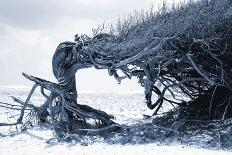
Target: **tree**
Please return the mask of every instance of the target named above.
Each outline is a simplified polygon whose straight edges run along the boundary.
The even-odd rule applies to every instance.
[[[20,116],[16,123],[10,124],[2,123],[1,126],[6,125],[14,125],[22,122],[25,110],[28,106],[35,111],[40,121],[51,121],[56,132],[59,137],[64,137],[65,133],[97,132],[102,130],[117,129],[121,127],[112,120],[113,116],[99,110],[94,109],[86,105],[81,105],[77,103],[77,97],[75,73],[80,69],[94,67],[97,69],[107,69],[110,76],[113,76],[119,83],[125,78],[137,77],[140,83],[145,89],[145,95],[147,107],[154,110],[155,116],[164,102],[175,104],[185,108],[184,112],[187,116],[186,108],[190,115],[187,117],[193,117],[199,119],[226,119],[232,116],[232,107],[231,103],[232,99],[232,40],[232,29],[231,2],[228,0],[205,0],[196,3],[192,2],[184,6],[180,6],[171,10],[154,14],[150,13],[139,22],[133,22],[133,18],[125,22],[125,26],[120,20],[120,29],[115,34],[109,33],[96,33],[92,38],[86,35],[76,36],[75,42],[64,42],[59,45],[56,50],[52,61],[53,71],[58,83],[54,83],[26,74],[22,74],[27,78],[35,83],[26,101],[23,102],[18,99],[14,98],[15,101],[23,105]],[[40,87],[43,95],[47,100],[42,106],[37,107],[28,103],[32,94],[36,87]],[[176,92],[180,92],[190,98],[189,102],[182,100],[179,101],[176,97]],[[154,93],[158,96],[156,101],[152,102],[151,98]],[[98,120],[96,124],[88,123],[88,119]],[[167,92],[171,92],[172,98],[171,99],[164,96]],[[121,77],[117,74],[119,69],[126,75]],[[49,90],[51,95],[45,95],[44,89]],[[163,87],[157,87],[156,83],[161,83]]]

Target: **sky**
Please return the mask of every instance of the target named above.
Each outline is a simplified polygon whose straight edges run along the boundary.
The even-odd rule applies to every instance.
[[[20,75],[23,72],[55,82],[52,72],[51,59],[58,44],[64,41],[74,41],[74,34],[92,34],[92,29],[103,23],[107,24],[116,23],[119,18],[134,12],[134,10],[149,10],[153,6],[156,10],[163,0],[0,0],[0,76],[0,86],[31,85],[33,84]],[[119,85],[113,77],[108,76],[108,72],[103,70],[86,69],[77,72],[77,89],[80,91],[100,91],[104,92],[125,91],[142,91],[142,89],[135,79],[129,80],[125,80]],[[167,0],[168,3],[174,2],[178,2],[181,0]]]

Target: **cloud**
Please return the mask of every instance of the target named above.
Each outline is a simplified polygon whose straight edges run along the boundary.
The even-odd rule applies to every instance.
[[[55,80],[52,75],[51,62],[52,56],[56,47],[60,42],[73,40],[73,36],[77,33],[84,33],[91,34],[91,28],[95,27],[104,22],[109,23],[116,22],[119,16],[127,15],[135,10],[145,9],[146,10],[150,8],[152,3],[157,7],[157,2],[161,2],[163,0],[85,0],[4,0],[0,0],[0,70],[1,74],[0,79],[0,85],[18,85],[29,84],[21,75],[23,71],[34,75],[43,77],[49,80]],[[107,81],[107,79],[102,76],[103,72],[99,72],[99,76],[97,72],[93,72],[94,76],[97,76],[101,77],[102,81]],[[86,87],[87,81],[85,85],[81,84],[79,89],[83,89],[82,87],[92,88],[92,84]],[[83,73],[83,71],[80,73],[86,76],[93,76],[90,72]],[[79,76],[80,81],[85,81],[84,76]],[[108,82],[103,82],[110,86],[110,83],[109,79]]]
[[[5,1],[0,1],[0,19],[1,23],[6,23],[10,25],[27,29],[32,28],[32,29],[39,28],[46,28],[54,26],[58,23],[63,19],[67,17],[72,17],[81,22],[82,19],[109,19],[112,17],[119,16],[119,14],[125,14],[132,11],[137,8],[137,9],[141,9],[144,7],[146,7],[152,3],[152,0],[148,0],[145,4],[143,0],[124,1],[122,0],[71,0],[27,0],[9,0]]]

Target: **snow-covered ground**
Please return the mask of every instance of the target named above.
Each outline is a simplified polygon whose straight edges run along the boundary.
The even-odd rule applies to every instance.
[[[159,155],[187,155],[185,154],[192,155],[221,155],[230,154],[229,152],[208,150],[196,148],[184,147],[179,145],[175,146],[160,146],[156,144],[131,145],[111,145],[103,143],[96,143],[87,146],[83,146],[78,144],[68,143],[60,143],[52,145],[45,143],[45,139],[52,137],[52,131],[35,130],[31,130],[19,135],[12,137],[6,137],[0,139],[0,154],[3,155],[23,155],[27,154],[34,155],[44,155],[48,154],[61,155],[128,155],[126,154],[135,155],[152,155],[150,154]]]
[[[59,143],[55,141],[49,144],[45,141],[54,137],[53,131],[48,128],[38,126],[10,137],[10,133],[15,133],[15,127],[0,127],[0,155],[6,155],[13,154],[21,155],[28,154],[56,154],[69,155],[73,154],[78,155],[96,155],[105,154],[109,155],[120,154],[143,154],[150,155],[148,154],[167,155],[178,155],[193,154],[191,155],[210,154],[214,155],[221,154],[232,154],[232,152],[228,152],[220,150],[210,150],[194,147],[186,146],[178,144],[173,144],[170,146],[165,146],[155,142],[151,143],[133,144],[112,144],[104,142],[100,137],[96,137],[93,144],[90,144],[86,146],[80,143],[75,142],[65,143]],[[150,115],[153,111],[148,110],[144,102],[144,98],[143,94],[136,93],[132,94],[127,93],[80,93],[78,100],[80,104],[86,104],[95,108],[100,109],[114,115],[117,119],[115,121],[121,124],[131,124],[142,123],[148,121],[143,119],[143,114]],[[4,88],[5,89],[0,89],[0,101],[5,102],[12,103],[10,96],[11,95],[18,97],[25,100],[28,90]],[[14,112],[6,113],[6,109],[0,108],[0,122],[14,121],[14,118],[9,118]],[[37,92],[32,100],[33,103],[40,104],[44,100]],[[168,105],[162,109],[164,111],[170,108]],[[3,135],[9,135],[7,136],[1,136]]]

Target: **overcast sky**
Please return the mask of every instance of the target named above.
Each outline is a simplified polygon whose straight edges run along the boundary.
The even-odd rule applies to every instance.
[[[52,56],[58,44],[64,41],[73,41],[73,36],[78,33],[91,34],[93,28],[104,22],[107,23],[112,23],[116,22],[118,18],[134,12],[134,10],[148,10],[152,4],[157,8],[158,4],[164,0],[0,0],[0,68],[1,72],[0,81],[0,86],[13,85],[30,85],[32,84],[20,75],[23,72],[44,78],[48,80],[55,81],[54,77],[53,77],[51,64]],[[119,86],[114,78],[108,76],[107,71],[101,71],[92,69],[77,71],[77,89],[81,91],[120,91],[141,90],[140,87],[135,80],[126,80]],[[166,0],[170,3],[174,0]],[[178,2],[178,0],[173,1]]]

